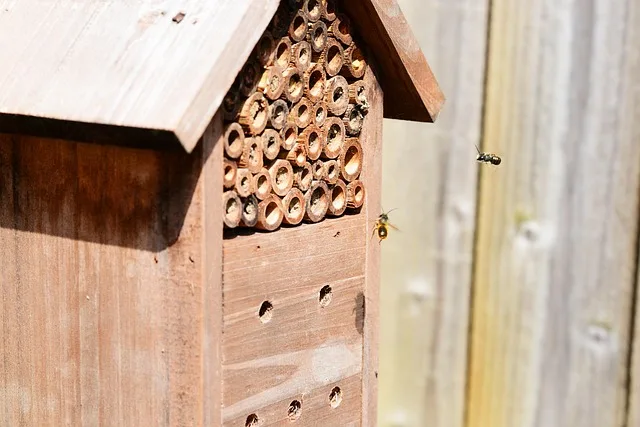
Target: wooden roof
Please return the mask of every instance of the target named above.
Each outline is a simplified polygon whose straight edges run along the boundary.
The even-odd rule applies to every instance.
[[[71,138],[93,133],[89,139],[118,135],[129,129],[136,138],[142,138],[148,129],[178,140],[187,151],[192,150],[220,105],[224,96],[277,9],[279,0],[139,0],[117,1],[91,0],[21,0],[5,3],[0,12],[0,105],[0,131]],[[428,65],[395,0],[344,1],[342,6],[375,56],[385,97],[385,117],[421,121],[434,121],[444,100]]]

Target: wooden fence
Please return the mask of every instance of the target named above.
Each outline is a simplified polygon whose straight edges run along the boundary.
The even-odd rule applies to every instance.
[[[640,0],[448,0],[399,0],[448,99],[437,125],[385,121],[383,209],[393,209],[390,220],[402,230],[383,242],[379,425],[383,426],[478,427],[640,427],[640,318],[637,308],[640,183]],[[476,164],[474,143],[503,157],[500,167]]]

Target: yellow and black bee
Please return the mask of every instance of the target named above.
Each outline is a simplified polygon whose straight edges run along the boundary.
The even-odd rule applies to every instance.
[[[494,154],[490,153],[485,153],[480,151],[477,145],[475,146],[477,150],[478,154],[478,155],[476,160],[480,162],[490,163],[496,166],[498,166],[501,162],[501,158],[498,156]]]
[[[388,237],[389,227],[395,230],[399,231],[399,229],[390,223],[388,215],[395,209],[389,210],[391,211],[381,213],[375,223],[371,238],[373,238],[373,235],[377,232],[379,239],[379,243]]]

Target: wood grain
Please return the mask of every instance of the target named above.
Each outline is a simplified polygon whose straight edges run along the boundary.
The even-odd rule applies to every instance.
[[[222,223],[219,202],[221,195],[222,144],[217,144],[222,125],[218,119],[205,133],[204,141],[191,155],[128,149],[5,135],[0,135],[0,241],[4,248],[0,263],[0,281],[4,290],[0,311],[0,425],[213,425],[220,417],[221,244]]]
[[[522,2],[507,0],[492,1],[486,116],[483,148],[504,158],[499,168],[482,168],[482,174],[473,312],[468,418],[468,427],[492,426],[603,427],[626,425],[628,362],[632,301],[637,258],[638,208],[640,184],[639,106],[640,62],[638,2],[624,0],[554,4],[542,1]]]
[[[464,418],[469,308],[472,280],[472,261],[475,226],[475,204],[478,172],[474,144],[480,144],[489,1],[448,2],[416,0],[400,0],[400,4],[448,99],[436,125],[389,121],[384,124],[383,175],[383,210],[397,209],[390,214],[390,219],[401,231],[391,230],[389,238],[382,242],[380,381],[380,425],[387,426],[463,427]]]

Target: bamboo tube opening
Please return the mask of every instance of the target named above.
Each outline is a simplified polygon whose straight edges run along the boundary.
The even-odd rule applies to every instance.
[[[277,66],[269,66],[263,73],[257,88],[270,100],[276,100],[282,95],[285,85],[285,81],[282,70]]]
[[[269,123],[274,129],[279,130],[283,129],[286,124],[287,118],[289,114],[289,109],[287,104],[285,100],[280,99],[275,101],[269,105]]]
[[[320,0],[305,0],[302,7],[303,12],[309,21],[312,22],[318,21],[322,16],[323,9]]]
[[[350,74],[355,78],[360,78],[364,76],[366,69],[367,64],[363,54],[361,50],[354,43],[346,50],[344,54],[347,67]]]
[[[240,101],[240,95],[236,89],[232,88],[227,93],[224,98],[222,103],[224,119],[228,121],[235,120],[238,114]]]
[[[360,134],[363,126],[364,117],[359,107],[350,104],[347,109],[343,117],[343,120],[347,134],[353,136]]]
[[[323,98],[326,81],[326,75],[324,70],[318,63],[309,69],[305,74],[305,92],[310,101],[314,103]]]
[[[276,130],[272,129],[265,129],[262,135],[263,149],[263,154],[268,160],[272,160],[276,159],[280,151],[281,145],[281,139],[280,135]]]
[[[242,207],[242,203],[239,197],[235,191],[231,190],[223,193],[223,197],[224,215],[223,220],[225,225],[230,228],[234,228],[238,226],[240,222],[241,218]]]
[[[241,218],[241,225],[245,227],[253,227],[256,225],[258,217],[258,201],[254,195],[250,195],[250,196],[244,199],[243,202]]]
[[[292,47],[291,40],[287,37],[282,37],[278,42],[275,48],[274,55],[274,63],[283,69],[286,69],[288,65],[291,60],[291,53]]]
[[[319,101],[313,108],[313,119],[314,123],[317,127],[321,127],[324,125],[327,118],[327,104],[323,101]]]
[[[365,190],[362,182],[358,180],[352,182],[347,185],[347,207],[354,209],[356,209],[362,206],[364,202],[365,196]]]
[[[318,53],[323,52],[327,44],[328,38],[328,30],[326,25],[323,21],[318,21],[311,25],[309,30],[307,39],[313,51]]]
[[[341,171],[342,176],[346,181],[350,182],[358,178],[362,167],[362,149],[361,145],[356,138],[350,138],[345,143],[342,149],[340,157]]]
[[[349,105],[348,84],[347,80],[342,76],[337,76],[330,79],[327,84],[327,90],[325,99],[326,99],[329,112],[335,115],[339,116],[345,113]]]
[[[282,204],[279,198],[272,194],[258,204],[258,219],[256,225],[257,228],[262,230],[271,231],[276,230],[281,225],[283,218]]]
[[[307,31],[308,21],[307,17],[304,15],[302,11],[298,11],[291,22],[289,29],[289,36],[292,41],[299,42],[305,39]]]
[[[366,93],[366,87],[363,81],[356,81],[349,86],[349,99],[350,103],[355,104],[359,106],[362,113],[365,115],[368,109],[368,105]]]
[[[225,158],[223,160],[224,167],[223,184],[224,188],[230,189],[234,187],[236,180],[237,171],[237,167],[236,163],[231,161]]]
[[[281,132],[282,144],[282,148],[285,150],[291,150],[294,146],[297,140],[298,134],[298,130],[296,124],[291,122],[286,123]]]
[[[250,133],[256,135],[260,133],[265,129],[268,119],[268,102],[262,93],[256,92],[246,100],[241,110],[238,122],[242,125],[243,128]]]
[[[242,95],[248,97],[254,91],[258,84],[260,76],[260,71],[259,64],[253,60],[249,60],[244,66],[240,73],[241,77],[240,81],[239,90]]]
[[[292,188],[282,200],[284,215],[283,222],[290,225],[297,225],[303,220],[305,212],[305,204],[304,195],[300,189],[296,188]]]
[[[293,163],[297,166],[303,166],[306,162],[306,150],[304,145],[296,142],[291,150],[282,152],[279,154],[279,158],[283,158]]]
[[[238,166],[241,168],[247,168],[251,173],[256,173],[263,167],[263,161],[262,142],[260,137],[255,137],[251,138],[246,138],[245,141],[243,153],[238,162]]]
[[[292,107],[290,114],[295,124],[301,129],[306,128],[310,123],[312,119],[312,106],[309,100],[303,97],[299,102]]]
[[[331,185],[335,184],[339,181],[341,169],[337,161],[335,160],[328,160],[324,165],[325,172],[324,176],[324,180],[331,184]]]
[[[312,165],[312,171],[313,179],[318,180],[323,179],[325,174],[325,171],[324,162],[320,160],[316,160]]]
[[[273,62],[274,54],[275,41],[270,31],[265,30],[261,37],[256,45],[256,55],[260,64],[264,67],[269,65]]]
[[[289,68],[283,73],[284,77],[284,88],[283,92],[282,97],[287,100],[294,104],[298,102],[302,97],[304,93],[304,83],[302,75],[298,69],[294,67]]]
[[[332,76],[332,77],[338,75],[343,67],[344,63],[344,51],[342,47],[338,42],[333,39],[327,43],[323,59],[327,75]]]
[[[271,177],[268,170],[266,168],[262,168],[257,174],[253,175],[253,187],[255,196],[260,200],[263,200],[271,193],[272,189]]]
[[[322,132],[319,128],[314,125],[311,125],[303,131],[298,138],[299,143],[304,144],[306,150],[307,156],[311,160],[317,160],[322,153],[323,145],[323,137]]]
[[[335,20],[336,18],[336,12],[334,0],[324,0],[323,3],[323,18],[328,21],[331,22]]]
[[[328,210],[329,214],[333,216],[338,216],[342,215],[345,211],[347,207],[347,191],[346,186],[344,182],[339,179],[334,186],[330,188],[330,204]]]
[[[351,44],[353,40],[350,34],[351,30],[351,26],[349,18],[343,14],[336,14],[336,18],[333,22],[329,29],[329,34],[332,35],[342,43],[347,46]]]
[[[325,135],[325,143],[323,149],[323,155],[329,159],[334,159],[339,156],[345,141],[345,131],[344,124],[340,118],[334,117],[328,117],[325,123],[326,134]]]
[[[243,151],[244,143],[244,133],[242,128],[240,124],[233,122],[226,126],[224,133],[224,149],[225,153],[229,158],[236,159],[240,157]]]
[[[309,43],[305,41],[301,41],[292,46],[292,56],[291,60],[293,65],[301,72],[305,72],[311,65],[312,53],[312,49]]]
[[[294,178],[293,169],[289,161],[280,159],[273,162],[273,163],[269,168],[269,172],[271,179],[272,191],[279,196],[285,196],[293,186]]]
[[[294,185],[302,191],[306,191],[310,188],[313,178],[312,166],[309,162],[305,162],[301,167],[296,168],[294,178]]]
[[[243,197],[247,197],[254,192],[254,182],[252,173],[248,169],[244,168],[239,168],[241,169],[237,169],[235,186],[234,189],[238,196]]]
[[[327,212],[329,204],[329,194],[327,184],[322,181],[313,181],[310,188],[305,194],[305,218],[313,222],[317,222],[323,219]]]

